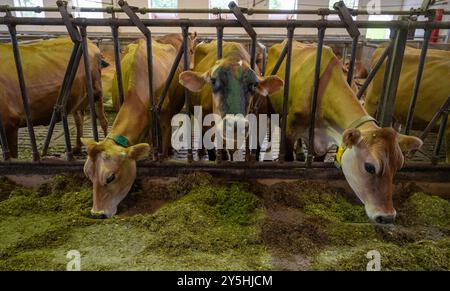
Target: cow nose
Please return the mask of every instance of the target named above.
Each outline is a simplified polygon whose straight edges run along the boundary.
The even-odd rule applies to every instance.
[[[91,214],[93,218],[100,219],[106,219],[107,217],[107,215],[103,212],[97,212],[91,211]]]
[[[375,217],[375,222],[382,224],[386,224],[393,223],[395,219],[395,215],[379,215]]]

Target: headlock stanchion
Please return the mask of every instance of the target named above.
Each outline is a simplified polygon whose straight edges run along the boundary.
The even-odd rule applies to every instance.
[[[217,58],[219,61],[222,57],[223,49],[223,35],[224,27],[220,26],[216,28],[217,32]]]
[[[119,27],[136,26],[144,34],[146,42],[150,101],[149,107],[150,123],[150,141],[155,148],[161,153],[161,143],[159,117],[170,83],[174,77],[182,57],[184,61],[184,70],[189,69],[188,28],[193,27],[212,27],[217,29],[217,56],[219,60],[223,55],[223,33],[225,28],[234,27],[243,27],[251,39],[250,53],[251,57],[250,64],[254,70],[256,66],[256,57],[257,35],[254,28],[287,28],[287,42],[270,74],[275,75],[286,58],[286,63],[283,105],[281,120],[280,161],[286,157],[286,122],[288,99],[296,97],[289,94],[294,29],[298,27],[318,29],[318,43],[311,108],[307,161],[304,166],[315,167],[320,163],[313,163],[314,151],[314,130],[317,105],[318,87],[320,83],[320,64],[325,28],[345,28],[352,39],[352,49],[347,80],[350,85],[353,77],[357,46],[360,34],[359,28],[386,28],[391,30],[391,44],[387,46],[357,94],[358,98],[362,97],[382,65],[386,62],[386,70],[377,112],[377,118],[383,126],[390,126],[405,48],[408,31],[415,29],[425,29],[425,35],[405,130],[409,132],[413,124],[414,112],[422,78],[430,36],[433,29],[450,29],[450,22],[432,22],[433,11],[428,9],[417,9],[409,11],[380,11],[382,15],[423,15],[429,18],[425,21],[407,21],[403,20],[385,21],[354,21],[352,16],[361,15],[368,15],[370,11],[348,9],[342,0],[335,4],[333,11],[327,8],[315,10],[275,10],[242,8],[231,2],[228,9],[160,9],[131,7],[126,2],[121,0],[118,7],[92,8],[79,8],[80,12],[101,12],[110,13],[113,17],[106,19],[72,18],[67,11],[67,2],[57,1],[57,7],[18,7],[0,6],[0,12],[6,12],[6,16],[0,18],[0,25],[8,26],[12,42],[27,124],[33,151],[33,159],[38,161],[39,155],[36,148],[31,116],[27,110],[29,106],[15,29],[16,25],[26,25],[65,26],[74,44],[58,97],[54,108],[42,153],[46,154],[56,122],[61,117],[63,125],[67,157],[72,160],[72,154],[66,108],[71,89],[83,52],[84,56],[86,83],[92,117],[93,137],[98,139],[92,77],[89,67],[87,27],[96,26],[111,27],[118,84],[118,93],[120,104],[124,102],[123,81],[120,60]],[[154,100],[151,32],[148,27],[181,27],[183,36],[183,43],[176,56],[168,78],[158,101]],[[140,19],[136,13],[193,13],[234,14],[237,20],[185,19]],[[441,147],[450,105],[450,97],[435,115],[421,136],[422,140],[435,126],[442,117],[434,151],[434,160]],[[244,14],[308,14],[321,16],[322,20],[247,20]],[[62,17],[12,17],[10,11],[59,12]],[[9,159],[8,143],[5,129],[0,118],[0,139],[4,158]],[[191,116],[191,103],[189,91],[185,87],[185,109]],[[323,20],[324,16],[337,13],[342,21]],[[115,13],[126,13],[130,19],[117,18]],[[189,148],[188,159],[192,162],[192,150]],[[449,15],[449,10],[443,13]]]
[[[189,69],[190,65],[189,52],[189,26],[182,26],[182,31],[183,41],[182,45],[184,53],[183,56],[184,67],[184,71],[190,70]],[[185,108],[190,120],[192,120],[192,113],[191,109],[192,107],[190,93],[188,89],[184,87],[185,104]],[[190,164],[193,161],[192,142],[192,139],[189,139],[191,142],[189,146],[188,145],[187,156],[187,160]]]
[[[407,28],[400,28],[396,30],[394,37],[394,42],[391,55],[389,65],[385,73],[387,76],[387,80],[386,85],[383,92],[384,98],[381,109],[379,122],[382,127],[388,127],[392,125],[392,120],[398,84],[399,83],[400,75],[407,38],[408,30]]]
[[[110,10],[111,14],[111,22],[110,24],[112,35],[113,44],[114,58],[116,72],[117,84],[119,104],[120,106],[123,104],[124,100],[124,95],[123,80],[121,66],[121,61],[120,44],[119,37],[118,20],[113,9]]]
[[[14,57],[19,84],[26,123],[29,135],[32,152],[33,161],[39,161],[40,157],[38,152],[34,130],[32,120],[29,102],[29,97],[27,93],[26,86],[22,64],[18,42],[17,37],[16,25],[10,24],[8,28],[10,35]],[[7,12],[7,17],[12,17],[11,13]],[[9,151],[5,152],[9,155]],[[4,140],[6,141],[6,137]]]
[[[429,41],[431,37],[432,33],[432,29],[425,29],[424,34],[424,41],[423,41],[420,55],[418,69],[412,95],[410,104],[408,112],[407,119],[405,127],[405,134],[409,134],[411,127],[412,129],[415,108],[418,95],[422,78],[428,47]],[[430,22],[434,20],[434,13],[430,13],[428,17]]]
[[[281,125],[280,132],[281,130],[280,142],[279,161],[281,162],[285,161],[286,149],[286,144],[287,116],[289,93],[290,79],[292,56],[292,52],[293,40],[294,32],[295,28],[291,26],[288,26],[287,31],[286,57],[285,73],[284,90],[283,101],[282,114]]]
[[[318,33],[318,40],[316,56],[315,68],[313,89],[313,93],[311,101],[311,107],[309,127],[309,132],[308,139],[309,137],[307,160],[307,166],[310,167],[312,163],[313,159],[315,155],[315,148],[314,144],[315,132],[316,117],[317,111],[318,96],[320,80],[320,72],[322,53],[325,34],[325,28],[319,28]]]
[[[89,54],[87,37],[87,33],[86,26],[81,26],[80,29],[82,40],[83,58],[85,70],[86,86],[89,103],[91,118],[92,131],[93,135],[95,141],[99,141],[97,125],[97,118],[95,108],[95,103],[93,86],[91,70],[89,60]],[[98,102],[102,102],[100,99]]]
[[[157,116],[155,102],[154,98],[153,77],[153,62],[152,45],[151,32],[148,27],[143,24],[141,20],[131,8],[126,1],[120,0],[118,3],[136,27],[144,34],[146,42],[147,64],[148,73],[149,99],[150,128],[149,134],[149,138],[152,144],[156,149],[160,149],[160,144],[161,142],[158,135],[157,124]],[[154,152],[154,158],[159,159],[156,152]]]
[[[343,1],[338,2],[334,3],[333,7],[338,13],[339,17],[344,24],[349,34],[353,38],[352,44],[351,55],[350,60],[347,77],[347,81],[349,85],[351,85],[353,78],[354,67],[356,59],[356,55],[358,43],[358,41],[360,34],[358,28],[355,23],[349,10]]]
[[[251,47],[250,54],[251,58],[250,65],[251,69],[255,69],[256,59],[257,34],[256,33],[252,26],[245,17],[241,10],[234,1],[232,1],[227,5],[235,16],[237,20],[242,26],[250,37],[252,42],[251,43]]]
[[[3,118],[0,110],[0,142],[1,144],[3,157],[5,161],[8,161],[10,158],[10,154],[6,136],[5,129],[3,123]]]
[[[77,28],[70,19],[72,19],[67,10],[67,2],[61,1],[57,1],[58,8],[64,23],[71,39],[74,44],[71,56],[66,71],[58,98],[55,105],[44,144],[43,149],[43,155],[47,154],[48,149],[53,133],[53,131],[57,121],[58,116],[60,114],[63,126],[65,145],[66,157],[69,161],[73,160],[73,156],[70,138],[70,131],[67,118],[67,103],[81,58],[83,49],[82,48],[82,43],[81,36]]]
[[[358,99],[361,99],[367,88],[368,87],[378,71],[388,56],[391,51],[393,43],[391,42],[386,47],[379,59],[377,61],[373,68],[372,68],[363,84],[358,91],[357,94]]]

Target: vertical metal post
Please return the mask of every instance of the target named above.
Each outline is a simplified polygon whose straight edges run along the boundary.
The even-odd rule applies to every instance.
[[[251,52],[250,50],[251,56],[250,65],[252,70],[254,70],[256,66],[256,51],[257,41],[256,37],[252,37],[251,46]]]
[[[22,64],[21,59],[20,52],[16,35],[17,33],[15,25],[8,25],[8,27],[11,39],[16,68],[19,84],[26,123],[30,140],[32,152],[33,161],[39,161],[40,158],[39,153],[37,148],[36,139],[33,126],[30,108],[29,101],[29,97],[27,93]]]
[[[0,110],[0,142],[1,144],[3,157],[5,161],[9,160],[10,159],[10,155],[7,139],[3,122],[3,119]]]
[[[97,123],[97,118],[95,110],[95,105],[93,85],[92,78],[91,69],[89,59],[88,43],[87,38],[87,32],[86,27],[84,24],[80,29],[82,40],[83,57],[84,63],[86,83],[86,86],[89,103],[91,117],[92,131],[94,139],[97,141],[99,140],[98,136]]]
[[[441,118],[441,122],[438,133],[434,149],[434,152],[432,162],[437,164],[440,151],[444,137],[447,125],[449,114],[449,108],[448,108],[442,113]]]
[[[388,47],[388,51],[386,64],[385,68],[384,73],[383,83],[379,98],[379,100],[376,113],[376,117],[377,121],[381,124],[381,114],[384,102],[386,98],[386,90],[388,79],[388,69],[391,65],[392,56],[392,52],[394,44],[394,38],[393,40],[396,30],[397,29],[390,29],[390,43]]]
[[[189,70],[190,61],[189,58],[189,31],[188,33],[189,27],[187,26],[183,26],[182,28],[183,44],[183,48],[184,52],[183,56],[184,68],[185,71]],[[191,121],[192,114],[191,113],[191,106],[192,108],[191,101],[189,91],[187,88],[184,88],[185,99],[185,103],[186,111],[189,116]],[[188,162],[192,162],[193,160],[192,143],[192,141],[188,148],[188,152],[187,157]]]
[[[415,108],[421,81],[425,64],[428,47],[429,41],[431,37],[432,31],[431,29],[425,29],[423,45],[422,46],[420,55],[419,60],[418,69],[412,95],[407,117],[405,129],[405,134],[409,134],[411,127],[412,129]]]
[[[390,65],[387,72],[388,76],[387,82],[384,95],[385,95],[384,101],[382,105],[382,109],[380,117],[381,122],[380,123],[382,127],[387,127],[391,126],[394,109],[397,90],[398,85],[402,66],[403,58],[407,39],[408,29],[404,28],[399,28],[396,32],[394,38],[394,44],[392,52]]]
[[[309,127],[309,141],[307,157],[306,161],[307,163],[307,167],[311,166],[315,153],[314,145],[315,131],[315,126],[318,96],[319,87],[320,81],[320,73],[322,53],[325,33],[325,28],[319,28],[318,33],[318,40],[316,56],[313,93],[311,103],[311,107]]]
[[[358,99],[361,99],[365,91],[375,76],[381,66],[384,62],[388,56],[391,50],[392,46],[392,41],[385,49],[380,57],[370,72],[365,81],[359,90],[357,94]]]
[[[285,74],[284,91],[282,113],[281,127],[280,146],[279,161],[281,162],[285,160],[286,150],[286,139],[287,117],[287,111],[289,96],[290,79],[291,69],[292,50],[294,30],[295,28],[290,25],[287,29],[286,57]]]
[[[114,21],[111,25],[111,29],[112,33],[115,62],[115,66],[117,79],[118,93],[120,107],[123,104],[124,100],[124,94],[123,81],[121,67],[120,51],[119,34],[118,29],[117,20],[115,17],[114,12],[112,15],[112,21]]]
[[[218,26],[217,29],[217,58],[218,60],[222,59],[223,47],[223,35],[224,27],[222,26]]]
[[[356,61],[356,57],[358,42],[359,36],[354,36],[356,37],[353,37],[351,52],[350,60],[347,77],[347,83],[351,86],[353,80],[355,61]]]

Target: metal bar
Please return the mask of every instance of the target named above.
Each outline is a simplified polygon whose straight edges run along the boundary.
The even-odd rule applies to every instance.
[[[252,37],[251,44],[250,53],[251,57],[250,64],[251,69],[254,70],[256,66],[256,52],[257,40],[255,36],[253,39]]]
[[[99,140],[98,134],[97,123],[97,118],[95,110],[95,103],[93,86],[91,70],[89,59],[89,55],[87,35],[86,27],[81,25],[80,29],[82,40],[83,57],[84,63],[86,83],[86,86],[89,103],[91,118],[92,131],[95,142]],[[101,103],[101,100],[97,101]]]
[[[187,8],[161,8],[133,7],[133,11],[140,14],[157,13],[163,13],[210,14],[230,14],[233,12],[229,9],[217,8],[205,9],[201,8],[197,9]],[[327,8],[313,9],[295,9],[291,10],[283,9],[264,9],[240,8],[242,13],[250,15],[257,14],[286,14],[323,15],[336,14],[338,12]],[[4,5],[0,5],[0,12],[15,11],[20,11],[40,13],[45,12],[58,12],[58,8],[50,6],[40,7],[23,7]],[[95,7],[84,7],[68,6],[68,8],[75,9],[81,12],[102,12],[107,13],[116,12],[118,13],[124,11],[120,8],[111,6],[99,8]],[[397,10],[381,10],[378,14],[387,15],[426,15],[426,11],[419,8],[405,11]],[[370,15],[374,12],[362,9],[351,9],[350,12],[352,16],[363,15]],[[444,11],[444,15],[450,14],[450,11]]]
[[[377,109],[376,114],[376,118],[381,125],[381,114],[384,102],[385,102],[386,94],[386,89],[388,80],[388,76],[387,72],[389,67],[391,66],[392,56],[392,52],[394,44],[393,38],[394,32],[392,29],[390,33],[391,34],[390,41],[390,43],[388,47],[387,58],[384,74],[382,89],[380,93]]]
[[[20,53],[19,47],[16,35],[17,33],[16,29],[14,25],[9,25],[8,27],[10,34],[12,46],[16,68],[19,84],[21,95],[22,103],[24,111],[27,128],[30,139],[30,143],[32,152],[33,161],[39,161],[40,158],[37,146],[33,125],[31,114],[29,101],[29,97],[27,93],[26,86],[23,69]]]
[[[316,119],[317,108],[319,87],[320,81],[320,71],[322,54],[324,38],[325,34],[325,29],[322,28],[318,30],[318,42],[317,47],[315,67],[314,80],[314,86],[312,98],[311,103],[311,107],[309,127],[309,133],[308,138],[309,138],[307,158],[306,161],[308,167],[310,167],[312,163],[313,159],[315,155],[314,142],[315,134],[314,134]]]
[[[124,93],[123,82],[121,66],[120,51],[120,45],[118,37],[119,34],[117,25],[111,25],[112,36],[113,40],[114,54],[114,58],[116,71],[117,81],[118,90],[119,104],[122,105],[124,101]]]
[[[57,101],[56,101],[52,115],[48,128],[46,138],[45,138],[42,152],[42,156],[47,155],[48,149],[52,136],[57,119],[61,111],[61,107],[63,96],[67,90],[68,81],[71,77],[74,66],[78,67],[79,61],[81,57],[81,49],[79,44],[75,44],[72,51],[64,77]]]
[[[420,139],[425,140],[427,137],[429,133],[435,126],[437,122],[441,116],[444,112],[449,110],[450,108],[450,95],[447,99],[438,110],[433,117],[427,126],[422,133],[420,137]]]
[[[222,59],[223,49],[223,35],[224,27],[217,27],[217,58],[218,60]]]
[[[276,63],[273,68],[271,72],[271,75],[276,75],[283,61],[287,54],[288,50],[288,46],[289,46],[288,42],[287,42],[280,54],[280,56],[278,58]]]
[[[398,29],[395,34],[394,39],[394,43],[392,52],[390,65],[387,72],[388,76],[388,79],[385,90],[385,99],[384,97],[380,118],[382,127],[387,127],[391,126],[394,109],[397,90],[403,59],[406,43],[408,31],[407,29]]]
[[[4,160],[7,161],[10,159],[10,155],[7,139],[3,122],[3,118],[0,110],[0,143],[2,148],[2,152]]]
[[[408,112],[407,119],[405,127],[405,134],[409,134],[411,128],[413,124],[414,115],[418,94],[420,87],[422,77],[425,64],[428,47],[429,41],[431,37],[432,30],[426,28],[424,35],[424,40],[421,51],[419,59],[418,69],[415,82],[414,84],[413,93],[410,104]]]
[[[184,71],[190,70],[189,69],[190,64],[189,55],[189,46],[188,48],[189,42],[189,27],[187,26],[183,26],[182,28],[183,44],[182,43],[184,52],[183,56],[184,66]],[[185,99],[185,103],[186,111],[190,118],[191,119],[192,118],[191,109],[192,106],[191,101],[189,90],[186,88],[184,88]],[[192,142],[189,146],[188,149],[187,159],[189,163],[193,161]]]
[[[441,116],[441,122],[436,140],[433,156],[432,162],[437,164],[440,151],[443,141],[448,121],[449,113],[449,109],[447,108],[448,109],[444,111]]]
[[[353,39],[351,51],[350,61],[348,69],[347,79],[347,83],[351,86],[353,80],[354,68],[356,59],[356,55],[358,46],[358,36],[355,36]]]
[[[178,68],[182,56],[184,52],[184,46],[181,46],[177,54],[173,63],[167,79],[160,95],[156,109],[155,126],[156,132],[155,132],[158,141],[162,139],[161,133],[161,129],[160,118],[162,106],[163,104],[171,83]],[[162,145],[163,144],[159,143],[157,148],[159,153],[162,153]]]
[[[182,19],[141,19],[144,25],[150,27],[178,27],[182,26],[197,27],[215,27],[219,26],[228,27],[241,27],[241,25],[237,20]],[[303,20],[272,20],[269,22],[266,20],[247,20],[255,28],[285,28],[289,25],[295,28],[346,28],[345,24],[339,21]],[[410,22],[402,20],[394,21],[355,21],[357,28],[398,28],[423,29],[427,28],[432,29],[450,29],[450,21],[438,22],[419,21],[415,22]],[[21,25],[34,25],[57,26],[64,25],[62,19],[58,18],[50,18],[28,17],[20,18],[4,17],[0,17],[0,25],[6,25],[10,24]],[[115,20],[109,19],[87,19],[85,24],[88,26],[110,26],[115,23],[119,26],[134,26],[133,22],[129,19],[119,19]],[[83,24],[82,19],[76,18],[70,20],[73,24],[78,26]]]
[[[284,85],[283,107],[282,110],[281,131],[280,142],[279,161],[281,162],[285,161],[286,149],[286,141],[287,115],[287,111],[289,95],[290,80],[291,68],[292,50],[294,30],[296,30],[292,27],[288,27],[287,31],[286,58],[285,78]]]
[[[358,99],[361,99],[365,91],[375,76],[381,66],[384,62],[388,56],[391,50],[392,46],[392,41],[385,49],[380,57],[370,72],[365,81],[359,90],[357,94]]]

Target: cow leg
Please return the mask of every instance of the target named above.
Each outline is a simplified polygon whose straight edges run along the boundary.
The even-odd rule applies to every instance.
[[[84,117],[84,113],[80,110],[73,112],[73,115],[76,127],[76,146],[73,150],[73,153],[76,154],[80,154],[81,152],[82,146],[81,139],[83,136]]]
[[[168,159],[169,155],[169,150],[171,143],[171,133],[170,128],[167,128],[166,126],[161,127],[162,134],[161,132],[162,142],[162,158],[163,160]],[[170,126],[170,121],[163,121],[163,124],[169,124]]]
[[[217,158],[216,151],[215,149],[210,149],[212,150],[207,150],[208,156],[209,161],[216,161],[216,156]]]
[[[103,102],[101,101],[102,99],[95,103],[95,109],[97,118],[101,126],[105,137],[107,136],[108,132],[108,123],[104,109]]]
[[[18,158],[18,129],[16,128],[12,129],[5,129],[6,136],[10,153],[10,156],[13,158]]]

